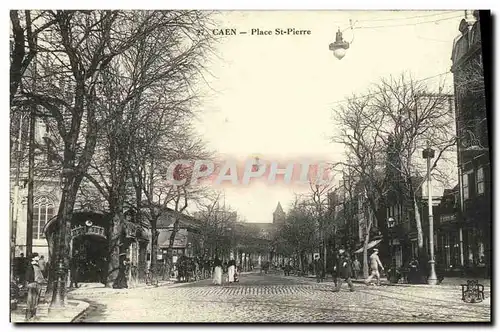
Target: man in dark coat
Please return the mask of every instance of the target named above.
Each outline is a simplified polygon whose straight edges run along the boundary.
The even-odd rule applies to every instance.
[[[317,283],[319,283],[324,281],[324,264],[322,259],[318,256],[316,256],[314,262],[314,266],[316,275]]]
[[[76,251],[74,256],[70,258],[70,288],[74,287],[73,286],[73,284],[75,288],[78,288],[79,266],[79,253]]]
[[[349,254],[342,249],[340,249],[338,255],[337,264],[336,268],[337,274],[336,286],[334,292],[339,292],[343,281],[345,281],[348,283],[349,289],[352,293],[354,291],[354,287],[351,280],[352,270],[352,262],[349,256]]]
[[[29,261],[25,258],[24,253],[21,253],[19,258],[18,256],[16,259],[16,266],[17,274],[19,278],[19,283],[23,285],[26,281],[26,274],[27,270],[30,266]]]

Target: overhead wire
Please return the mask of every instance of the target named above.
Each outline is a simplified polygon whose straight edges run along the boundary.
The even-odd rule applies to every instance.
[[[376,22],[389,21],[408,20],[419,18],[423,18],[439,16],[452,14],[457,14],[457,11],[445,11],[447,12],[433,13],[435,14],[425,15],[421,15],[405,17],[386,18],[384,19],[377,19],[357,20],[360,22]]]
[[[414,16],[398,17],[391,18],[377,19],[352,19],[352,21],[356,21],[358,23],[382,22],[394,21],[411,20],[419,18],[426,18],[430,17],[443,16],[452,14],[456,14],[453,18],[456,16],[459,17],[463,17],[463,13],[459,16],[457,16],[459,11],[455,10],[453,11],[449,11],[431,14],[429,15],[418,15]],[[334,21],[334,25],[343,25],[346,23],[344,22]],[[446,16],[445,19],[447,19]]]
[[[410,26],[426,24],[435,23],[439,22],[454,19],[461,18],[464,16],[462,15],[456,15],[456,16],[445,18],[434,20],[417,22],[400,24],[383,25],[373,26],[362,26],[354,27],[354,30],[363,29],[368,29],[387,28],[395,27]]]

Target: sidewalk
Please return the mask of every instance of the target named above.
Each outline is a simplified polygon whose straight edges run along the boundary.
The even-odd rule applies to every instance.
[[[20,324],[24,323],[28,324],[35,323],[70,323],[74,321],[86,311],[89,307],[89,303],[83,301],[72,299],[66,300],[66,306],[62,309],[53,309],[49,308],[49,303],[40,304],[37,310],[37,316],[28,322],[25,319],[26,304],[22,304],[15,310],[11,312],[11,323]]]
[[[133,285],[127,289],[119,289],[107,288],[101,283],[83,283],[78,289],[70,289],[67,293],[68,297],[64,309],[53,309],[49,308],[49,303],[40,304],[37,310],[37,316],[28,322],[25,321],[25,316],[26,304],[20,304],[17,309],[11,312],[11,323],[69,323],[74,321],[84,313],[89,307],[89,303],[81,300],[75,299],[75,297],[84,298],[99,296],[109,294],[121,293],[125,294],[134,289],[139,289],[154,288],[155,286],[143,284]],[[172,278],[171,280],[158,282],[158,287],[174,284],[174,280]]]

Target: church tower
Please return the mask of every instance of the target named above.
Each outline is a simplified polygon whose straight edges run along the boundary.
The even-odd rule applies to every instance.
[[[273,224],[281,224],[285,223],[285,214],[279,201],[276,208],[276,209],[273,214]]]

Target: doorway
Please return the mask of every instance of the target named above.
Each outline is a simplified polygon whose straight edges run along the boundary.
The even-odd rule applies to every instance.
[[[78,267],[78,276],[79,282],[102,282],[103,278],[107,276],[108,262],[108,243],[107,239],[93,235],[84,235],[73,239],[73,256],[76,260],[76,264]]]

